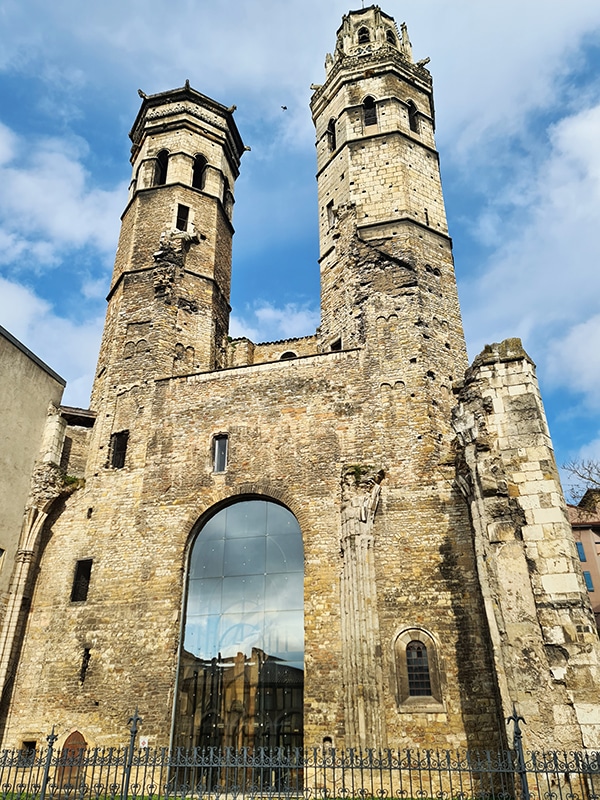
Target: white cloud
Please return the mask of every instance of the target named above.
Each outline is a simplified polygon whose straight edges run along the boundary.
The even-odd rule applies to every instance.
[[[526,203],[508,193],[494,212],[512,234],[480,269],[480,276],[462,287],[467,335],[478,352],[486,341],[519,335],[538,362],[537,351],[548,354],[540,365],[548,368],[555,384],[577,389],[592,398],[595,390],[600,390],[600,371],[594,345],[600,353],[600,323],[595,315],[600,291],[599,251],[597,233],[600,226],[600,152],[596,146],[600,136],[600,104],[561,121],[550,132],[551,151],[526,188]],[[579,369],[587,374],[576,376]]]
[[[86,150],[85,144],[75,138],[61,139],[44,137],[27,141],[16,136],[5,125],[0,130],[0,155],[3,141],[8,142],[0,169],[0,183],[3,188],[0,198],[0,238],[4,243],[2,262],[9,263],[27,252],[37,261],[43,264],[55,262],[62,248],[77,248],[92,246],[105,253],[114,250],[118,231],[119,213],[124,203],[125,186],[121,185],[109,191],[95,187],[83,163]]]
[[[13,132],[5,125],[0,122],[0,166],[14,158],[17,148],[17,138]]]
[[[595,461],[600,462],[600,431],[598,436],[579,449],[576,460]]]
[[[220,0],[215,4],[181,0],[175,13],[161,0],[131,0],[125,4],[112,0],[84,5],[75,0],[52,4],[39,0],[20,2],[5,0],[3,6],[4,53],[0,68],[35,74],[53,88],[62,83],[66,92],[106,83],[139,83],[147,93],[181,85],[187,76],[197,88],[228,103],[238,103],[242,118],[264,118],[265,111],[275,114],[283,103],[291,111],[284,123],[290,142],[303,130],[310,136],[310,123],[306,107],[310,82],[323,82],[323,56],[335,48],[335,32],[348,8],[348,0]],[[470,146],[485,133],[506,136],[520,128],[529,110],[553,104],[557,84],[572,66],[582,37],[600,29],[600,7],[596,0],[530,0],[462,1],[448,4],[447,0],[405,0],[400,9],[384,4],[384,10],[407,20],[417,58],[432,55],[443,141],[471,157]]]
[[[99,348],[103,319],[96,318],[80,324],[55,314],[49,303],[38,296],[27,287],[0,277],[0,324],[24,344],[68,382],[63,401],[67,404],[84,407],[88,407],[90,390]]]
[[[569,326],[561,337],[556,337],[551,344],[546,357],[549,379],[555,385],[564,387],[583,396],[587,405],[600,410],[600,314],[596,314],[583,322]]]
[[[256,343],[274,341],[314,334],[320,320],[319,311],[307,306],[300,306],[291,302],[282,307],[277,307],[267,302],[258,302],[253,309],[248,309],[244,315],[233,315],[231,319],[230,332],[233,338],[244,336]]]

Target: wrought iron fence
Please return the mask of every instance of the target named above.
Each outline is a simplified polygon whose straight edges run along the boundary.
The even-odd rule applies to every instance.
[[[135,714],[128,748],[57,749],[54,731],[48,738],[48,747],[34,751],[5,751],[0,754],[0,800],[193,800],[197,798],[295,798],[341,800],[485,800],[600,800],[600,753],[523,753],[519,737],[515,735],[515,749],[503,752],[458,753],[449,751],[385,750],[330,750],[205,749],[183,750],[136,748],[135,739],[139,719]],[[515,733],[520,732],[515,718]]]

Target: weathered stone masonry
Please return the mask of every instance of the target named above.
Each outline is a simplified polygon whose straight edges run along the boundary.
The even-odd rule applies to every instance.
[[[459,447],[459,483],[468,500],[473,524],[478,570],[493,644],[495,668],[506,717],[515,703],[532,729],[527,738],[533,747],[547,747],[550,740],[557,747],[595,747],[600,733],[600,720],[593,690],[600,677],[600,653],[597,633],[566,510],[534,369],[518,338],[486,348],[467,373],[454,415]],[[551,740],[544,722],[551,728]]]
[[[18,599],[24,579],[15,571],[13,601],[24,636],[5,626],[1,634],[13,667],[1,673],[3,741],[8,746],[39,740],[56,724],[61,743],[76,729],[88,744],[119,744],[129,715],[138,706],[150,745],[167,745],[173,736],[190,548],[214,513],[243,499],[270,499],[286,506],[299,522],[304,550],[304,663],[303,734],[306,746],[496,748],[506,744],[506,718],[515,706],[527,720],[526,745],[564,748],[600,745],[598,707],[591,689],[598,677],[598,640],[575,554],[532,364],[514,341],[490,349],[477,359],[460,387],[467,361],[435,146],[431,76],[422,62],[414,63],[407,32],[375,5],[344,16],[323,85],[316,88],[311,104],[317,139],[322,325],[313,337],[261,344],[228,338],[233,189],[244,147],[230,109],[186,86],[144,98],[132,131],[132,181],[109,293],[106,322],[89,412],[62,414],[68,446],[52,462],[82,479],[37,526],[27,572],[33,594],[25,609]],[[428,679],[418,693],[409,681],[408,656],[411,647],[428,656]],[[72,599],[73,577],[79,562],[92,563],[84,599]],[[215,437],[227,437],[227,468],[214,468]]]

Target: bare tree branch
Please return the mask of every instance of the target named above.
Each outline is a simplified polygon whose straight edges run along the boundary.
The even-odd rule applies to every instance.
[[[578,503],[583,497],[588,490],[600,490],[600,461],[595,459],[582,459],[569,461],[563,465],[563,470],[568,473],[573,482],[566,487],[574,502]]]

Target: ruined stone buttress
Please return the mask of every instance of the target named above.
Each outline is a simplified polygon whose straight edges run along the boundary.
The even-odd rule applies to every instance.
[[[507,744],[506,718],[515,706],[526,719],[526,746],[578,748],[600,745],[600,716],[592,687],[598,683],[599,644],[568,523],[533,366],[517,340],[490,348],[468,369],[435,140],[431,74],[413,59],[407,28],[374,6],[346,14],[310,105],[316,130],[322,324],[313,337],[260,344],[228,337],[234,185],[245,148],[230,109],[189,87],[143,97],[131,135],[132,181],[123,217],[90,411],[62,419],[68,453],[56,445],[51,460],[82,479],[74,486],[31,495],[21,538],[27,545],[11,586],[13,601],[0,634],[3,739],[6,747],[41,740],[55,724],[62,742],[76,731],[87,744],[119,744],[129,715],[138,707],[150,746],[285,746],[497,748]]]

